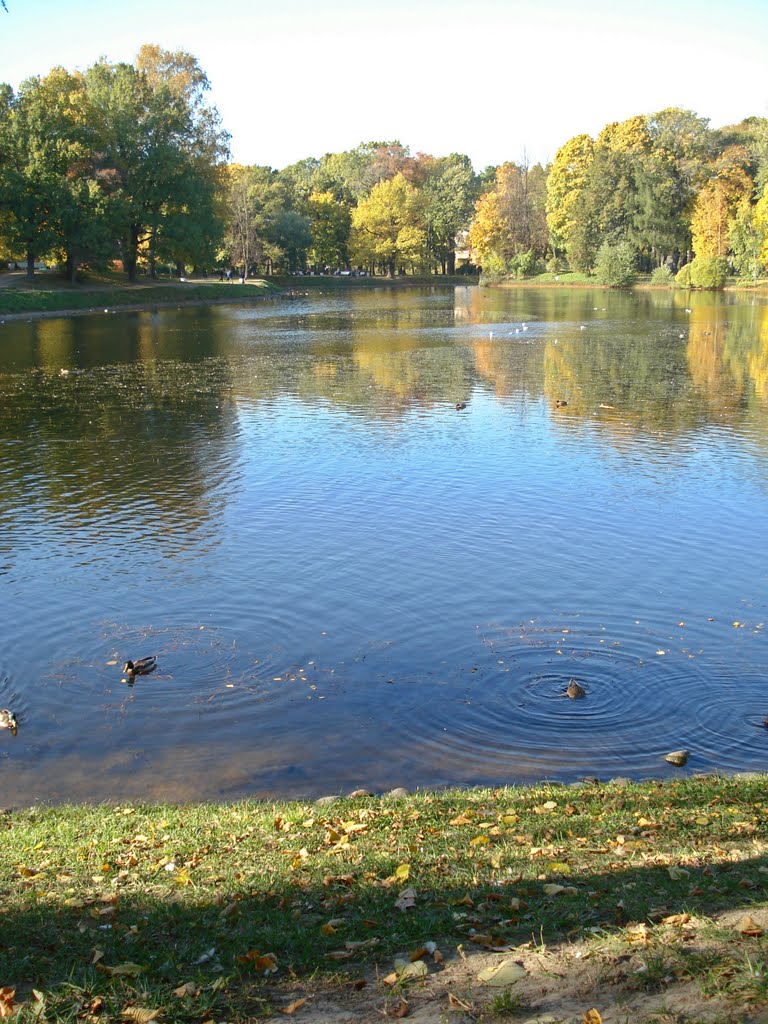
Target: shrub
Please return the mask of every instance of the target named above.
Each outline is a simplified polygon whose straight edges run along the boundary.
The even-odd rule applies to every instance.
[[[708,289],[715,289],[722,288],[727,278],[728,266],[726,258],[722,256],[713,256],[709,257],[696,257],[690,265],[690,282],[693,287]]]
[[[651,274],[650,280],[651,284],[671,286],[674,280],[674,276],[668,265],[663,265],[654,269]]]
[[[682,266],[675,277],[675,284],[680,287],[687,288],[691,288],[691,263]]]
[[[537,270],[537,261],[533,251],[528,251],[524,253],[519,253],[514,256],[510,262],[509,269],[517,278],[521,278],[533,275]]]
[[[627,241],[622,241],[617,244],[603,243],[597,253],[595,268],[595,277],[600,284],[612,287],[622,287],[631,283],[634,277],[636,261],[636,252],[633,246]]]

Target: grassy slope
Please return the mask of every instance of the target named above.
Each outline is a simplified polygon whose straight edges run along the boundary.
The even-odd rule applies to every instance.
[[[123,279],[106,275],[92,278],[82,284],[72,286],[51,275],[37,276],[32,283],[21,277],[16,277],[0,289],[0,315],[80,311],[111,308],[222,301],[247,301],[277,290],[271,283],[258,279],[248,281],[246,285],[213,281],[150,283],[129,284]]]
[[[479,948],[615,939],[646,951],[645,971],[660,968],[671,977],[687,975],[742,1003],[768,1001],[768,947],[762,937],[734,934],[713,959],[694,964],[683,945],[668,937],[671,916],[765,907],[768,881],[768,802],[764,779],[693,778],[665,784],[554,786],[416,794],[400,800],[356,797],[326,805],[245,802],[221,805],[42,808],[10,812],[0,819],[0,985],[13,985],[23,1003],[20,1020],[40,1009],[32,988],[45,1000],[48,1020],[88,1017],[93,1000],[112,1017],[130,1006],[161,1008],[164,1020],[243,1020],[265,1007],[288,979],[311,978],[318,984],[341,971],[357,976],[367,963],[389,964],[398,951],[416,949],[431,939],[448,953],[459,943]],[[414,906],[402,911],[397,901],[411,887]],[[174,989],[188,982],[190,995],[174,995]]]

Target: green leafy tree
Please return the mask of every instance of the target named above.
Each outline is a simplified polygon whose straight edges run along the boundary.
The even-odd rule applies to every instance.
[[[98,63],[86,71],[86,91],[102,127],[98,170],[101,183],[109,195],[111,215],[129,280],[135,279],[140,251],[146,253],[150,273],[154,273],[158,246],[174,241],[179,259],[196,248],[196,240],[205,234],[196,220],[196,210],[203,209],[205,218],[214,207],[216,169],[226,156],[228,136],[221,130],[217,112],[206,104],[205,96],[210,84],[194,58],[182,51],[173,53],[154,47],[143,47],[135,65]]]
[[[468,156],[452,154],[447,157],[433,160],[431,169],[422,188],[426,204],[426,222],[430,252],[439,261],[443,273],[453,274],[455,270],[456,238],[459,232],[467,228],[471,219],[479,189],[477,180]]]
[[[311,243],[309,251],[309,259],[316,268],[347,266],[349,257],[349,241],[352,219],[351,211],[345,203],[337,199],[332,192],[314,192],[309,197],[307,206],[311,224]]]
[[[57,214],[67,203],[67,171],[78,155],[77,138],[72,137],[71,124],[62,125],[62,93],[50,80],[46,83],[38,77],[24,81],[17,95],[6,85],[0,96],[0,200],[7,246],[15,253],[25,257],[28,277],[33,277],[35,261],[53,250],[62,240],[56,222]],[[66,72],[58,68],[50,77],[60,83]]]

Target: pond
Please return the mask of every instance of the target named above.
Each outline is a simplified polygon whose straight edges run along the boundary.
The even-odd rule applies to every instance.
[[[768,306],[751,296],[563,290],[386,287],[282,298],[251,307],[219,306],[0,323],[0,705],[18,715],[18,736],[0,731],[0,805],[79,800],[235,798],[243,795],[309,797],[353,789],[431,786],[765,769],[768,755],[768,669],[765,638],[768,517]],[[128,685],[123,663],[155,654],[157,671]],[[663,754],[685,746],[692,754],[684,770],[664,763]],[[571,678],[587,691],[581,700],[564,695]]]

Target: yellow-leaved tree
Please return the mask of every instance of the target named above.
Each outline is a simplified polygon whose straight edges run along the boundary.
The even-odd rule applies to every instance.
[[[547,181],[546,217],[550,235],[550,243],[556,251],[565,251],[568,247],[568,242],[575,226],[574,209],[584,187],[587,168],[593,159],[594,143],[590,135],[583,134],[573,137],[558,150]]]
[[[406,179],[402,173],[398,173],[393,179],[382,181],[373,188],[369,196],[361,201],[352,213],[352,231],[350,241],[350,252],[353,262],[368,266],[385,266],[389,276],[393,278],[399,266],[420,264],[425,256],[426,240],[424,198]]]
[[[691,220],[692,245],[696,257],[707,257],[726,256],[730,245],[729,225],[739,205],[752,194],[753,183],[743,166],[750,160],[747,153],[741,146],[730,146],[718,160],[714,176],[700,189],[696,197]]]

